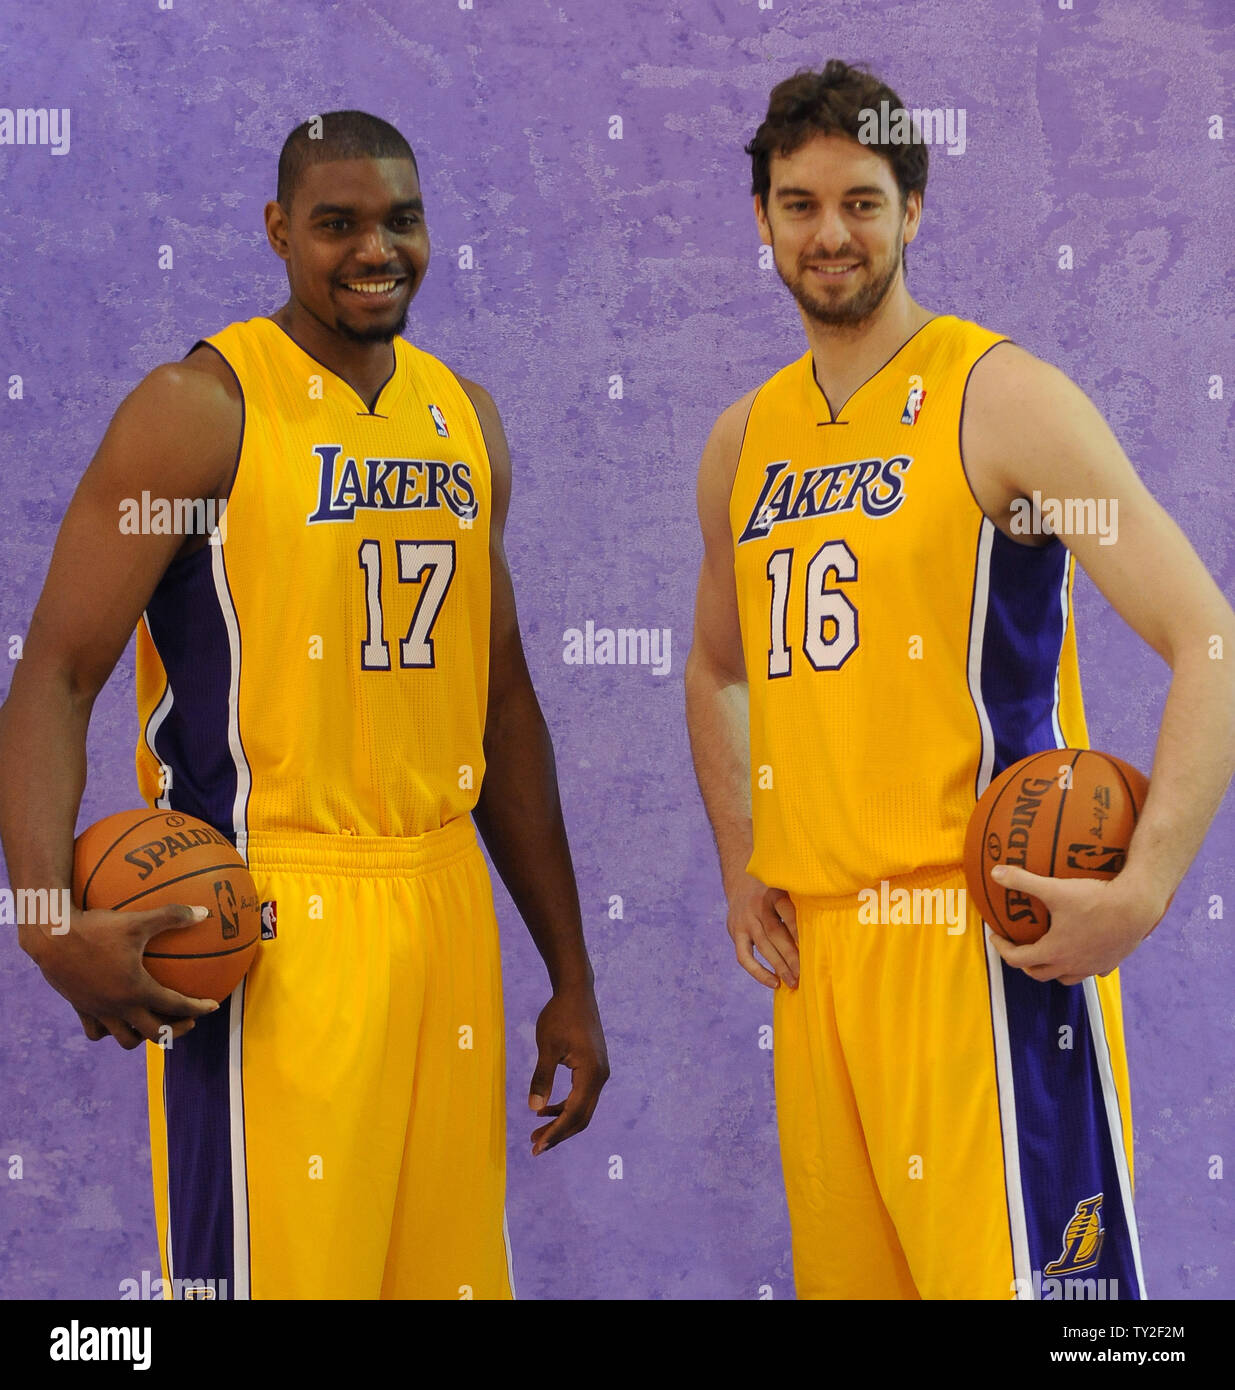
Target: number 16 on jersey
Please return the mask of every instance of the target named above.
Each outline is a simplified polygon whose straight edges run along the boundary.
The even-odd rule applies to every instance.
[[[829,586],[830,578],[843,585],[857,579],[858,559],[843,540],[832,540],[822,545],[807,564],[805,572],[805,618],[802,645],[806,658],[816,671],[838,670],[858,646],[858,611],[841,589]],[[768,665],[769,680],[791,675],[793,652],[788,643],[787,622],[788,599],[792,582],[795,553],[792,548],[774,551],[768,560],[766,575],[772,584]]]

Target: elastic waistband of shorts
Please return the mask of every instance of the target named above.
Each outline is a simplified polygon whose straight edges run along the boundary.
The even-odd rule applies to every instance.
[[[842,910],[859,905],[870,892],[881,893],[883,883],[887,882],[890,893],[898,889],[930,890],[947,886],[965,886],[964,868],[961,864],[927,866],[902,874],[888,877],[846,894],[834,896],[802,895],[790,890],[790,896],[795,905],[809,910],[828,911]]]
[[[462,815],[439,828],[411,837],[276,831],[255,831],[238,837],[237,844],[251,871],[307,873],[328,871],[342,876],[362,878],[387,877],[407,878],[446,867],[478,850],[474,823],[469,815]]]

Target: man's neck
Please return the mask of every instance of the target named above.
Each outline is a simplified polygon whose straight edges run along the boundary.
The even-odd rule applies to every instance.
[[[915,302],[902,287],[898,294],[890,295],[871,316],[856,325],[829,325],[820,323],[802,311],[802,318],[813,358],[816,380],[834,411],[838,411],[856,390],[879,371],[917,331],[936,315]]]
[[[370,407],[393,371],[395,362],[393,343],[379,341],[367,343],[353,342],[325,326],[290,299],[270,317],[304,350],[351,386]]]

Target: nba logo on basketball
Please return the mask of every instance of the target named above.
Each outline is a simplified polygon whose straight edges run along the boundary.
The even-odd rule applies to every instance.
[[[921,409],[925,396],[924,388],[915,385],[910,389],[901,418],[900,423],[911,426],[915,424]]]
[[[238,935],[240,929],[234,892],[230,880],[215,881],[213,886],[216,898],[216,905],[219,917],[222,939],[229,939]]]

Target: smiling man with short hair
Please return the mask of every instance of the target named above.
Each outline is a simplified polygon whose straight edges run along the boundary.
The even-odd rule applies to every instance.
[[[172,1046],[148,1048],[156,1207],[165,1276],[231,1298],[508,1298],[514,1293],[505,1230],[504,1038],[496,915],[472,816],[544,959],[554,993],[540,1015],[529,1106],[548,1121],[531,1135],[538,1154],[587,1126],[608,1071],[548,734],[527,672],[502,540],[512,478],[501,422],[488,394],[400,336],[431,252],[413,151],[394,126],[358,111],[316,117],[291,133],[279,164],[278,200],[265,207],[268,241],[287,266],[290,297],[273,315],[234,323],[197,344],[181,363],[156,368],[122,404],[71,503],[0,723],[0,828],[13,883],[68,886],[91,703],[138,626],[139,786],[148,804],[201,816],[238,846],[264,899],[263,941],[253,968],[221,1008],[157,987],[140,963],[156,914],[74,912],[67,936],[23,928],[22,944],[78,1013],[87,1036],[134,1048],[174,1019]],[[225,503],[225,535],[122,535],[117,507],[146,491]],[[570,1095],[550,1104],[557,1066],[571,1069]]]

